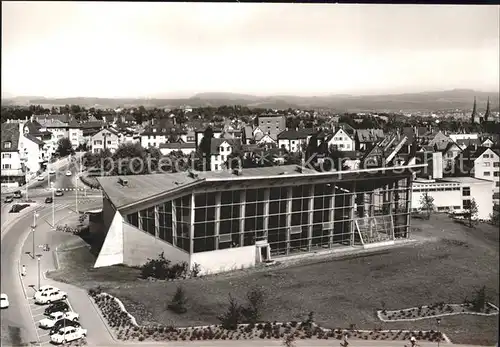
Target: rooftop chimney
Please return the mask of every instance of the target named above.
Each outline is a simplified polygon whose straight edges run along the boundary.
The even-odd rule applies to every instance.
[[[118,180],[118,183],[123,186],[128,186],[128,180],[120,177]]]

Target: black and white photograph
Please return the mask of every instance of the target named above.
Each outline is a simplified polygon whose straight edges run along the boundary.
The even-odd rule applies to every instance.
[[[1,154],[1,346],[31,346],[312,347],[498,347],[499,323],[500,122],[500,4],[358,4],[352,3],[3,1],[2,5]]]

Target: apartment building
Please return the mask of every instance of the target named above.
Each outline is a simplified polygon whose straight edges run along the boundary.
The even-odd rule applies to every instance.
[[[50,155],[47,150],[48,146],[45,142],[28,133],[20,137],[19,146],[19,153],[21,161],[23,162],[28,172],[36,175],[38,171],[46,169],[47,165]]]
[[[274,114],[264,114],[259,116],[258,117],[258,128],[262,131],[264,135],[269,135],[272,139],[277,140],[279,134],[286,130],[286,116],[282,115]]]

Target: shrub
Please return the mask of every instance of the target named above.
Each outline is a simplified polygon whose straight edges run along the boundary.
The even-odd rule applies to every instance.
[[[227,311],[223,314],[218,317],[221,322],[223,328],[229,330],[236,330],[242,319],[242,308],[233,297],[229,293],[229,306]]]
[[[180,314],[187,312],[187,310],[186,306],[187,300],[186,295],[184,290],[181,286],[177,287],[177,288],[172,300],[172,302],[168,305],[168,309],[169,309],[174,312]]]
[[[196,278],[197,277],[198,277],[201,272],[201,268],[200,264],[196,263],[194,263],[192,268],[191,271],[191,276]]]
[[[263,291],[259,288],[255,288],[250,290],[247,294],[247,306],[242,308],[241,312],[245,319],[247,323],[255,324],[261,317],[261,311],[264,304],[264,298],[265,296]]]

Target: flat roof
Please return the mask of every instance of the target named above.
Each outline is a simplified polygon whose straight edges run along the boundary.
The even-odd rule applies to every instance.
[[[250,181],[261,180],[278,180],[294,178],[304,178],[308,179],[325,178],[337,176],[337,180],[347,179],[346,181],[354,179],[357,174],[364,173],[378,173],[384,176],[390,171],[424,167],[428,164],[421,164],[409,166],[339,171],[319,172],[312,169],[304,168],[299,172],[296,165],[289,165],[255,168],[242,169],[240,175],[235,175],[232,171],[226,170],[199,172],[195,170],[193,178],[186,172],[140,175],[96,177],[107,197],[117,209],[127,208],[133,205],[178,192],[185,189],[194,187],[205,182],[217,184],[223,182],[240,182],[248,185]],[[123,178],[128,181],[125,187],[119,182],[119,178]]]
[[[463,177],[448,177],[442,180],[444,181],[462,183],[474,184],[483,183],[493,183],[493,181],[472,177],[467,176]]]

